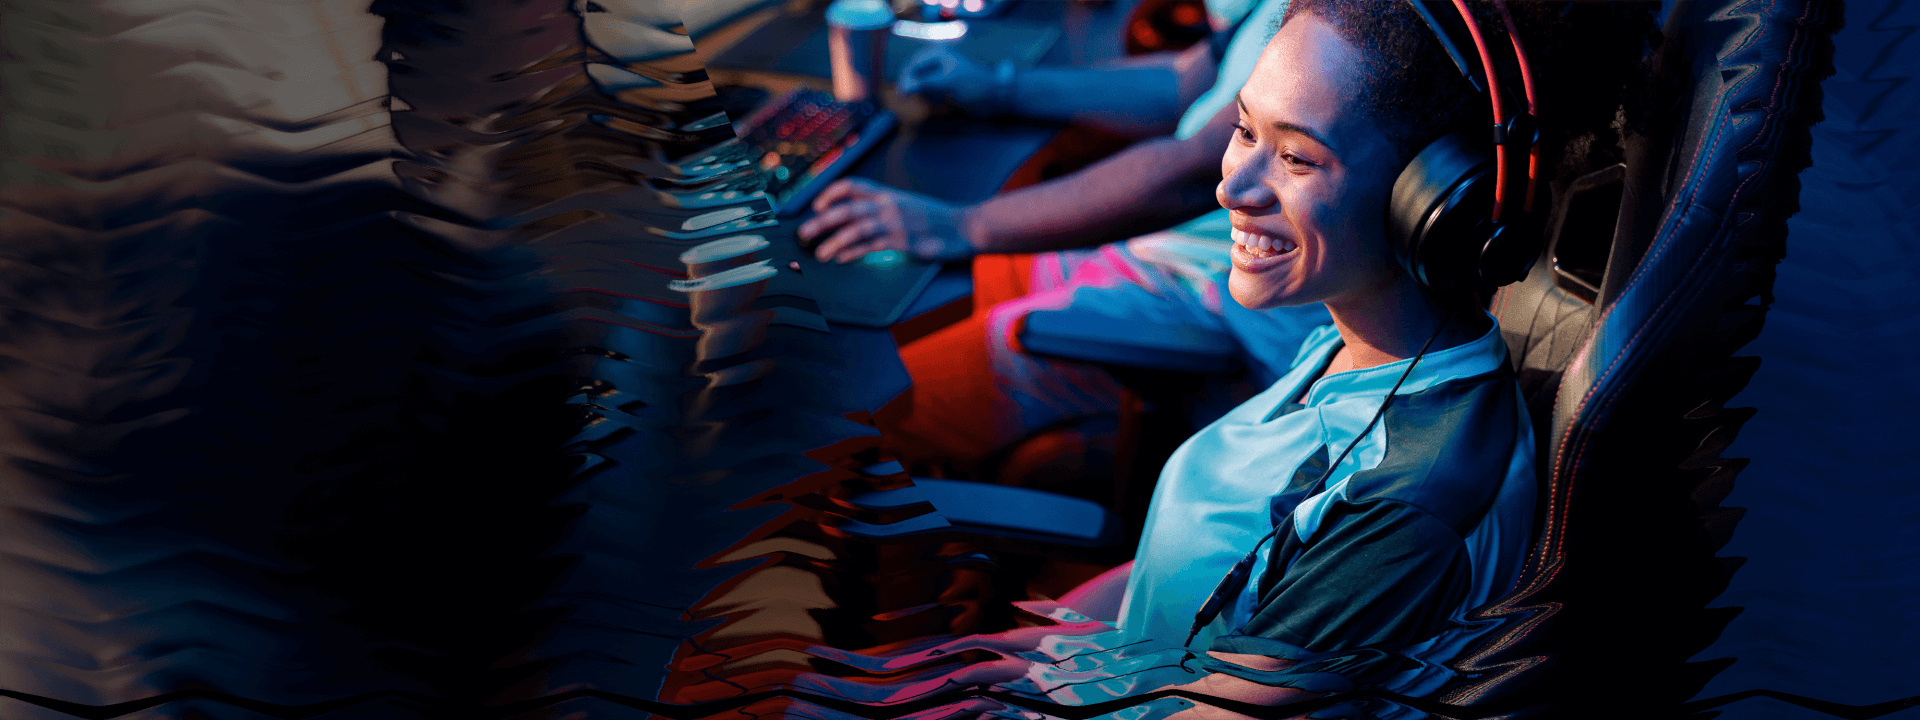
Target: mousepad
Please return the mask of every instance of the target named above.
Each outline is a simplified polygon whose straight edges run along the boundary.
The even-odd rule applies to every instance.
[[[866,259],[847,264],[820,263],[804,252],[798,260],[803,274],[812,281],[814,297],[829,322],[869,327],[884,328],[898,322],[913,300],[923,292],[940,270],[940,266],[906,258],[893,251],[869,254]]]
[[[912,303],[928,286],[940,271],[941,265],[918,261],[896,251],[873,252],[861,260],[850,264],[821,263],[796,242],[794,233],[800,223],[798,218],[781,222],[779,227],[756,231],[772,243],[767,252],[778,267],[796,263],[823,315],[830,323],[875,328],[886,328],[897,322]]]

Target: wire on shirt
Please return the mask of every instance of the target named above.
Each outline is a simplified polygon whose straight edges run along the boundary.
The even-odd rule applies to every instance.
[[[1277,534],[1280,526],[1276,523],[1241,560],[1236,563],[1222,579],[1213,592],[1197,612],[1188,636],[1181,646],[1189,647],[1202,628],[1218,617],[1228,599],[1239,595],[1247,585],[1260,548]],[[1360,441],[1370,433],[1391,403],[1399,389],[1431,346],[1450,323],[1456,313],[1450,311],[1402,373],[1365,427],[1327,467],[1314,486],[1321,486],[1354,449]]]

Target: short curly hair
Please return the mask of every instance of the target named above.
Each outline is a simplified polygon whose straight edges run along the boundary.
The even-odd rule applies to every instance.
[[[1555,175],[1565,179],[1620,160],[1620,137],[1643,112],[1638,106],[1647,84],[1647,57],[1660,41],[1657,3],[1513,0],[1508,4],[1531,62],[1541,111],[1543,143],[1550,153],[1564,147]],[[1358,98],[1365,111],[1389,137],[1405,162],[1432,141],[1452,131],[1488,133],[1492,120],[1486,99],[1469,85],[1435,37],[1433,31],[1406,0],[1291,0],[1280,23],[1308,13],[1328,23],[1339,37],[1364,52]],[[1468,0],[1488,42],[1509,45],[1506,25],[1488,0]],[[1450,3],[1429,3],[1435,13],[1456,14]],[[1503,77],[1504,84],[1518,85],[1519,79]],[[1459,50],[1476,53],[1470,42]]]

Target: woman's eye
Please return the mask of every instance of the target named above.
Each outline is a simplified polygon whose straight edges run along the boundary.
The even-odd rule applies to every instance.
[[[1282,153],[1280,156],[1283,162],[1291,166],[1298,167],[1312,167],[1314,164],[1292,153]]]
[[[1236,135],[1243,141],[1251,143],[1254,139],[1250,131],[1243,125],[1236,123],[1234,127],[1236,131]]]

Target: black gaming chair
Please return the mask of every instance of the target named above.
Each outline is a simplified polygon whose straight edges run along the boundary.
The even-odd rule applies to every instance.
[[[1749,380],[1761,359],[1733,354],[1758,334],[1770,299],[1775,265],[1784,252],[1787,219],[1797,210],[1798,173],[1809,164],[1809,127],[1820,118],[1819,81],[1831,72],[1832,36],[1840,21],[1839,2],[1798,0],[1767,6],[1721,1],[1678,4],[1668,17],[1655,64],[1658,112],[1647,132],[1628,138],[1625,164],[1594,171],[1565,188],[1549,225],[1553,244],[1525,281],[1503,289],[1492,299],[1538,430],[1545,487],[1534,548],[1518,587],[1478,615],[1504,624],[1503,631],[1461,663],[1476,676],[1441,699],[1515,717],[1565,717],[1576,706],[1582,716],[1672,714],[1730,661],[1686,662],[1712,642],[1740,608],[1705,608],[1724,588],[1741,559],[1715,557],[1743,511],[1719,506],[1746,460],[1719,457],[1754,409],[1722,407]]]

